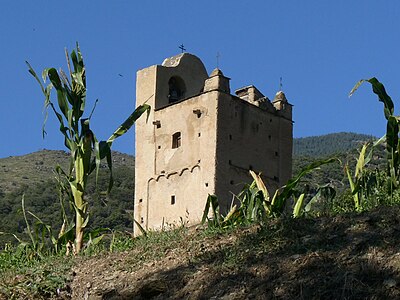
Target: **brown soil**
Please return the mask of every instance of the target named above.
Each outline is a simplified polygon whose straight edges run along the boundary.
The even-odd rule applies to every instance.
[[[286,220],[273,221],[265,227],[254,226],[223,234],[205,235],[203,231],[195,229],[180,230],[181,237],[170,245],[156,250],[160,252],[157,258],[149,260],[147,247],[136,248],[130,252],[116,253],[105,256],[99,256],[84,260],[75,267],[73,280],[70,286],[73,299],[330,299],[400,299],[400,207],[393,207],[362,214],[354,214],[329,218]]]

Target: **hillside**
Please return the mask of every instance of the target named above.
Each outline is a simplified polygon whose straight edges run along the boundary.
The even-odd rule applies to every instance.
[[[59,164],[63,167],[68,166],[69,156],[65,151],[42,150],[23,156],[9,157],[0,159],[0,215],[0,232],[16,233],[20,237],[25,238],[25,229],[26,225],[21,212],[21,203],[22,195],[25,194],[25,203],[26,209],[38,215],[45,223],[51,225],[57,233],[62,223],[59,194],[56,184],[54,169],[55,165]],[[93,228],[108,228],[116,230],[132,230],[132,219],[131,215],[134,189],[134,157],[117,152],[113,152],[113,162],[114,186],[109,196],[105,196],[102,192],[107,190],[109,174],[106,164],[101,164],[97,190],[95,186],[95,176],[92,176],[88,186],[88,197],[92,198],[90,210],[91,216],[89,226]],[[6,242],[15,240],[9,235],[0,235],[0,250]],[[67,212],[70,208],[66,203]]]
[[[45,182],[50,179],[54,178],[54,167],[58,164],[65,169],[68,165],[69,161],[69,155],[67,152],[60,150],[44,150],[21,156],[12,156],[5,158],[0,158],[0,172],[2,180],[0,182],[0,191],[6,193],[14,191],[22,186],[34,186]],[[113,152],[113,167],[117,169],[120,167],[134,167],[134,159],[132,156],[118,152]],[[106,168],[105,162],[103,163],[101,168]]]
[[[23,236],[26,225],[21,212],[21,198],[24,193],[26,208],[39,216],[56,230],[61,226],[60,203],[55,181],[54,166],[59,164],[63,167],[67,166],[69,157],[65,151],[42,150],[27,155],[3,158],[0,159],[0,217],[0,231],[19,234]],[[94,228],[103,227],[118,230],[132,230],[132,217],[134,186],[134,157],[114,151],[113,156],[113,164],[115,183],[110,196],[106,197],[96,192],[93,176],[88,188],[89,196],[95,201],[90,201],[90,226]],[[350,133],[338,133],[321,136],[294,139],[294,150],[293,173],[297,174],[302,167],[311,162],[317,157],[324,157],[337,153],[343,162],[357,154],[356,148],[364,141],[370,140],[372,136]],[[307,177],[311,188],[327,183],[332,183],[337,189],[342,189],[347,185],[342,168],[339,164],[332,164],[323,167],[321,171]],[[100,174],[98,191],[105,191],[107,186],[108,174],[107,166],[103,163]],[[11,236],[0,236],[0,250],[6,241],[14,240]],[[379,153],[375,158],[374,162],[378,162],[384,155]]]
[[[334,133],[325,135],[300,138],[295,138],[293,142],[293,153],[295,157],[302,156],[307,156],[316,157],[327,156],[336,154],[345,153],[359,147],[367,141],[370,141],[376,139],[375,137],[368,135],[354,133],[342,132],[340,133]]]

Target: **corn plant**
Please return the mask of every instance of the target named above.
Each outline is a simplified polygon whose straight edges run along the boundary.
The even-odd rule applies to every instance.
[[[330,159],[316,161],[303,168],[298,174],[287,182],[287,184],[276,190],[273,196],[271,197],[267,189],[260,176],[251,171],[251,174],[257,185],[258,189],[262,190],[265,197],[265,204],[267,215],[279,216],[283,213],[287,203],[288,199],[294,198],[293,216],[296,217],[300,216],[300,213],[302,209],[305,194],[300,192],[296,189],[302,178],[306,175],[319,168],[323,165],[335,162],[339,162],[339,160],[335,158],[328,158]]]
[[[140,116],[145,112],[149,113],[150,107],[146,104],[140,105],[106,141],[98,141],[90,127],[90,122],[94,107],[87,119],[83,117],[86,105],[86,70],[81,52],[77,43],[76,50],[72,51],[70,55],[65,51],[69,74],[69,78],[61,68],[58,72],[55,68],[46,68],[42,73],[43,84],[29,63],[27,63],[29,71],[39,84],[45,99],[44,103],[46,114],[43,130],[43,137],[46,133],[44,128],[47,118],[47,109],[51,109],[57,118],[60,125],[59,131],[64,135],[64,144],[70,152],[70,164],[68,170],[63,170],[59,165],[56,171],[68,181],[70,201],[75,211],[75,249],[78,254],[82,248],[84,229],[88,223],[88,203],[85,198],[85,190],[89,175],[95,171],[97,177],[101,160],[105,158],[110,172],[110,177],[108,191],[112,188],[113,183],[112,170],[111,147],[115,139],[126,133]],[[56,89],[58,109],[51,99],[51,90]],[[49,84],[45,86],[48,78]]]
[[[384,141],[384,137],[374,142],[370,148],[370,142],[363,145],[359,153],[359,157],[356,159],[357,161],[355,168],[354,175],[350,174],[352,173],[348,164],[346,162],[344,169],[349,182],[350,188],[354,203],[355,210],[359,212],[363,210],[363,205],[374,192],[376,187],[378,187],[379,183],[377,179],[377,171],[371,171],[366,169],[367,165],[371,160],[374,149]]]
[[[303,203],[296,202],[293,215],[294,217],[298,217],[304,214],[308,215],[319,216],[324,213],[330,212],[332,207],[333,201],[336,196],[336,190],[329,184],[325,184],[317,188],[315,193],[312,197],[304,207],[302,210]],[[300,206],[297,211],[296,206]]]
[[[254,181],[249,185],[245,185],[244,189],[234,198],[239,201],[239,205],[233,204],[230,210],[225,217],[220,213],[217,196],[213,195],[209,195],[207,200],[202,219],[202,223],[207,222],[209,226],[223,228],[240,225],[247,225],[255,222],[262,223],[268,218],[277,217],[283,214],[287,203],[290,199],[294,199],[295,204],[293,210],[293,217],[299,217],[303,209],[303,204],[305,193],[300,193],[296,188],[303,177],[314,170],[325,164],[331,163],[338,161],[335,157],[330,159],[317,161],[312,163],[301,170],[299,174],[288,181],[287,184],[277,189],[273,195],[269,192],[260,175],[250,170],[250,174]]]
[[[394,104],[390,96],[386,92],[384,85],[377,79],[375,77],[368,79],[362,79],[354,86],[349,95],[352,96],[362,83],[367,82],[371,84],[373,92],[378,96],[379,101],[383,103],[384,107],[384,116],[387,121],[386,136],[385,134],[386,143],[387,165],[387,172],[388,174],[387,179],[388,189],[391,197],[393,195],[393,191],[399,188],[400,170],[400,155],[399,132],[399,125],[400,117],[394,115]]]

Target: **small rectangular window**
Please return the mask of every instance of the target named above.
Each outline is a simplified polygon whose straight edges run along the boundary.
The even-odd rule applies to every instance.
[[[176,201],[175,195],[171,195],[171,205],[174,205]]]
[[[173,134],[172,139],[172,147],[173,149],[178,148],[181,146],[181,133],[179,132],[177,132]]]

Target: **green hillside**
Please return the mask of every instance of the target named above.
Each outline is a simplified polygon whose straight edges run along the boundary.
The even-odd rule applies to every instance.
[[[293,175],[298,174],[302,168],[311,163],[317,159],[332,157],[338,158],[341,163],[330,164],[323,166],[317,171],[304,177],[304,184],[309,186],[312,189],[325,184],[329,184],[335,188],[339,194],[348,188],[348,179],[344,172],[344,166],[347,162],[351,169],[354,169],[360,150],[363,144],[376,138],[369,135],[341,132],[343,133],[335,133],[319,136],[299,138],[294,139],[293,146]],[[367,168],[372,170],[377,169],[384,170],[386,166],[386,154],[383,144],[374,150],[374,154]]]
[[[293,153],[295,157],[299,156],[303,156],[318,157],[331,155],[341,153],[345,153],[356,148],[359,148],[364,142],[376,139],[377,138],[370,135],[359,134],[355,133],[342,132],[340,133],[334,133],[325,135],[300,138],[295,138],[293,142]]]
[[[22,194],[25,194],[25,201],[26,209],[36,214],[56,230],[61,226],[60,202],[56,185],[54,169],[55,165],[59,164],[64,167],[68,164],[68,155],[65,151],[44,150],[21,156],[9,157],[0,159],[0,221],[0,232],[16,233],[20,236],[24,236],[26,225],[21,212],[21,202]],[[126,154],[113,152],[113,166],[115,183],[112,191],[108,197],[98,193],[106,190],[109,176],[106,164],[101,167],[97,193],[94,183],[94,176],[92,176],[88,190],[88,197],[91,198],[90,217],[89,227],[94,228],[103,227],[118,230],[132,230],[132,218],[134,187],[134,157]],[[374,138],[370,136],[351,133],[338,133],[321,136],[294,139],[293,173],[297,174],[301,168],[310,163],[317,157],[323,157],[332,156],[335,152],[343,163],[350,160],[350,164],[354,164],[354,158],[361,143]],[[312,188],[329,182],[339,190],[344,189],[347,183],[343,170],[343,166],[337,163],[324,166],[320,170],[307,177],[305,183]],[[377,167],[384,162],[384,152],[377,151],[372,162],[372,167]],[[13,240],[11,236],[0,235],[0,247],[7,241]]]
[[[4,158],[0,159],[0,214],[0,232],[14,233],[23,238],[26,225],[21,210],[21,203],[22,195],[25,194],[25,203],[26,209],[36,214],[47,224],[51,225],[56,231],[61,227],[62,219],[60,211],[60,200],[55,178],[54,168],[56,164],[67,166],[69,157],[65,151],[42,150],[28,155]],[[110,194],[105,197],[104,192],[107,188],[109,175],[107,165],[101,165],[97,191],[95,185],[95,176],[91,177],[89,184],[87,197],[91,198],[90,217],[89,226],[93,228],[108,228],[118,230],[131,230],[134,187],[134,157],[114,151],[113,156],[113,164],[114,186]],[[14,239],[9,235],[0,235],[0,249],[4,242]]]

